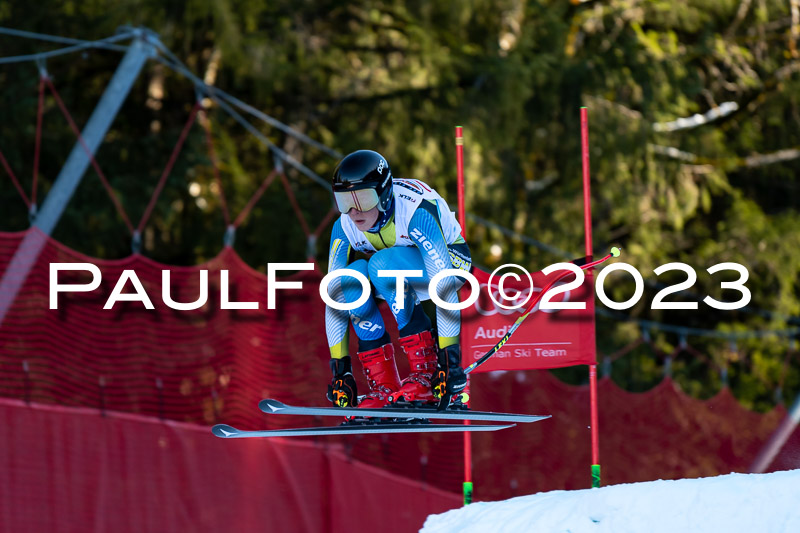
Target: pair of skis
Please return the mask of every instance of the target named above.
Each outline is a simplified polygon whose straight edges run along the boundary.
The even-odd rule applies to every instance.
[[[340,426],[251,431],[240,430],[224,424],[215,425],[211,431],[220,438],[276,437],[352,434],[367,434],[436,432],[495,431],[513,427],[518,423],[529,423],[544,419],[548,416],[485,412],[466,410],[447,410],[451,398],[444,396],[437,407],[388,407],[377,409],[368,409],[333,407],[299,407],[287,405],[272,399],[261,400],[259,407],[264,413],[282,415],[331,416],[347,417],[349,421]],[[553,285],[572,273],[566,271],[550,282],[529,304],[525,311],[495,346],[464,370],[468,375],[484,363],[499,350],[532,312],[535,306]],[[503,422],[508,424],[487,425],[431,424],[430,419],[458,421],[480,421]],[[620,249],[614,246],[605,257],[579,266],[584,271],[620,255]]]
[[[412,433],[435,432],[493,431],[514,427],[518,423],[529,423],[549,418],[549,416],[485,412],[466,410],[439,410],[435,407],[390,407],[371,409],[331,407],[303,407],[291,406],[273,399],[264,399],[259,404],[259,408],[267,414],[285,415],[356,417],[340,426],[284,429],[278,430],[245,431],[223,424],[215,425],[211,430],[217,437],[224,438],[280,437],[355,434]],[[503,422],[506,424],[486,425],[432,424],[429,419],[436,419],[454,421],[480,421]]]

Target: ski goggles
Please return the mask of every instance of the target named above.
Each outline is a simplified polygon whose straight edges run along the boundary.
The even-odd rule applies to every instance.
[[[352,209],[363,212],[368,211],[378,205],[379,201],[379,197],[375,189],[365,188],[367,189],[361,189],[349,191],[340,191],[334,192],[334,194],[339,211],[344,214],[348,213]]]

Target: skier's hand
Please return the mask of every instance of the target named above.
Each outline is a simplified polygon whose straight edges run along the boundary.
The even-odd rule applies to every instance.
[[[440,368],[434,376],[432,382],[432,390],[435,397],[439,399],[446,395],[452,396],[460,393],[466,388],[467,378],[463,370],[460,368]]]
[[[357,402],[357,386],[354,377],[349,373],[339,377],[334,377],[328,387],[327,399],[337,407],[355,407]]]
[[[461,359],[460,346],[456,344],[439,350],[437,357],[438,366],[437,371],[434,375],[431,383],[434,396],[439,399],[460,394],[465,389],[467,382],[467,377],[465,372],[461,366]]]

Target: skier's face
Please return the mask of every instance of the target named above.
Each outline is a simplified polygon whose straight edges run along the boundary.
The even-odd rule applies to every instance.
[[[377,221],[380,213],[378,207],[376,206],[367,211],[359,211],[353,208],[347,213],[351,220],[360,231],[366,231],[373,227]]]

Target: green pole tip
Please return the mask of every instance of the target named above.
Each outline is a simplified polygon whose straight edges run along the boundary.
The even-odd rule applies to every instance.
[[[472,503],[473,495],[473,483],[464,481],[463,487],[464,507]]]
[[[596,464],[591,465],[592,488],[599,488],[601,485],[601,466]]]
[[[613,257],[619,257],[621,253],[621,252],[620,248],[616,247],[612,247],[611,251],[610,252]]]

